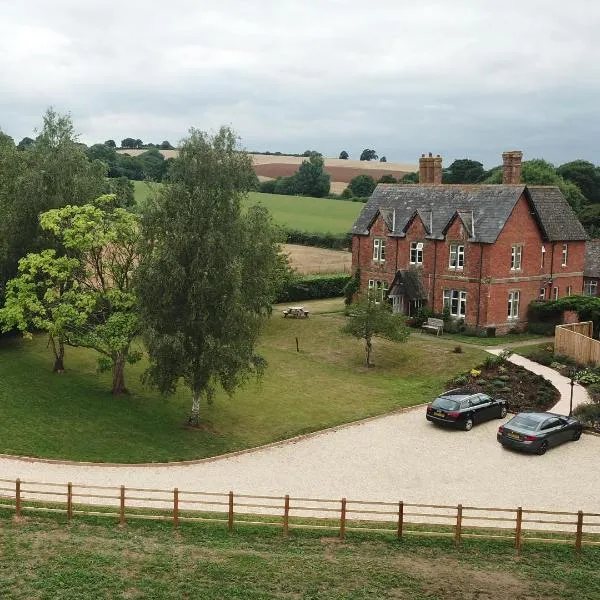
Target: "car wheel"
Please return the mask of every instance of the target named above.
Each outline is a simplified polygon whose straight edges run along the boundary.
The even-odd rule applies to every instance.
[[[465,431],[469,431],[472,429],[473,425],[473,421],[471,417],[468,417],[464,423],[464,429]]]
[[[573,441],[578,441],[580,438],[582,434],[582,430],[575,430],[573,434]]]
[[[506,417],[507,413],[507,409],[506,405],[502,405],[501,408],[499,418],[501,418],[502,419]]]
[[[548,442],[544,440],[539,447],[537,451],[537,454],[540,455],[544,455],[546,452],[548,448]]]

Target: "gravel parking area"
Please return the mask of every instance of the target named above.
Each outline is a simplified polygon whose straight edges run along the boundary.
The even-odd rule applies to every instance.
[[[577,443],[568,443],[550,450],[543,456],[530,456],[503,449],[495,440],[499,420],[478,425],[470,432],[441,429],[425,421],[423,406],[330,431],[307,438],[235,456],[189,464],[146,466],[111,466],[76,464],[56,464],[0,457],[0,478],[99,485],[124,485],[128,487],[173,488],[208,491],[301,496],[337,499],[343,497],[356,500],[377,500],[507,507],[520,506],[539,509],[600,511],[600,478],[596,475],[600,446],[600,437],[585,435]],[[585,399],[585,390],[580,389],[578,401]],[[520,362],[527,359],[515,357]]]

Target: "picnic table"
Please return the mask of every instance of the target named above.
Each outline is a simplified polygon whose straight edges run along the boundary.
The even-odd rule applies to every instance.
[[[305,307],[299,306],[293,306],[286,309],[282,311],[284,318],[289,316],[295,318],[307,318],[309,315],[309,311],[304,308]]]

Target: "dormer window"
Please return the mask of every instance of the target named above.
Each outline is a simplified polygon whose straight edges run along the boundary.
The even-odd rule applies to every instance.
[[[423,264],[423,250],[424,246],[423,242],[412,242],[410,248],[410,264]]]
[[[385,256],[386,240],[381,238],[375,238],[373,241],[373,261],[378,262],[385,262]]]

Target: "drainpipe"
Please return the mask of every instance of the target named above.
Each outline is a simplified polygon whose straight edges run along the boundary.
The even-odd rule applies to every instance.
[[[436,279],[437,257],[437,240],[433,240],[434,248],[434,256],[433,275],[432,298],[431,310],[435,312],[435,295]]]
[[[484,244],[480,243],[480,260],[479,271],[478,294],[477,312],[476,321],[476,327],[479,327],[480,323],[480,311],[481,305],[480,307],[481,294],[483,262],[482,260],[483,256],[483,245]]]

